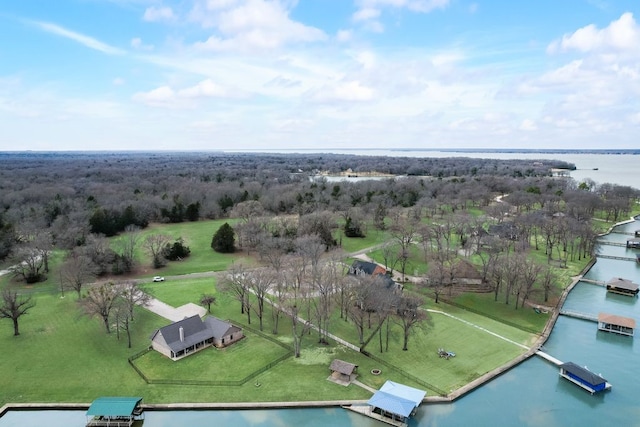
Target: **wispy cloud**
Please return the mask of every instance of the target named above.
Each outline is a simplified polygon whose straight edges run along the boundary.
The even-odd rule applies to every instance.
[[[110,55],[122,55],[126,53],[124,50],[117,48],[91,37],[65,28],[54,23],[38,21],[27,21],[31,24],[46,32],[72,40],[87,47]]]

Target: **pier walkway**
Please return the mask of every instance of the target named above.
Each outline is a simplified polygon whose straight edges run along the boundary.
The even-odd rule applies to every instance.
[[[539,350],[534,353],[537,355],[557,366],[561,366],[564,362],[561,361],[545,352]]]
[[[572,310],[568,310],[562,309],[561,311],[560,309],[560,314],[569,317],[577,318],[578,319],[592,321],[597,323],[598,321],[598,316],[587,313],[577,312]]]

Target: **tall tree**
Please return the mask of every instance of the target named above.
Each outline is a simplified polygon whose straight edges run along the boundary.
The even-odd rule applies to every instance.
[[[403,296],[398,301],[395,314],[397,319],[403,330],[403,351],[408,351],[408,340],[413,329],[427,318],[426,312],[419,308],[422,303],[421,298],[409,296]]]
[[[162,267],[166,265],[167,261],[164,255],[165,246],[170,242],[170,238],[168,236],[161,234],[151,234],[144,240],[143,245],[147,252],[152,258],[152,264],[154,268],[158,268]]]
[[[126,281],[117,284],[119,297],[122,301],[124,306],[128,312],[128,318],[130,321],[134,321],[134,309],[136,305],[144,307],[148,304],[151,298],[144,290],[140,284],[132,281]]]
[[[20,334],[18,321],[20,317],[27,313],[30,309],[34,307],[35,303],[30,296],[19,296],[17,292],[6,288],[2,290],[2,304],[0,307],[0,318],[12,319],[14,331],[14,336],[18,336]]]
[[[212,237],[211,246],[214,251],[222,253],[231,253],[235,252],[235,243],[234,230],[229,224],[225,222],[216,232]]]
[[[119,287],[109,282],[97,285],[89,290],[85,298],[79,301],[86,314],[91,317],[100,317],[103,323],[107,334],[111,332],[110,325],[110,319],[111,313],[115,306],[119,296]]]
[[[61,266],[59,271],[60,281],[62,289],[71,289],[76,291],[79,299],[80,299],[82,287],[97,276],[98,268],[89,257],[77,250],[73,250]]]

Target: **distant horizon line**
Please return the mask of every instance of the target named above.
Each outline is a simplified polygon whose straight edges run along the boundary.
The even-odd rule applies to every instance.
[[[527,148],[414,148],[408,147],[406,148],[283,148],[230,148],[182,150],[175,149],[133,150],[78,150],[0,150],[0,154],[4,154],[77,153],[200,153],[237,153],[241,152],[262,153],[294,152],[317,153],[325,153],[334,151],[347,152],[368,152],[377,151],[400,152],[430,152],[475,153],[574,153],[621,154],[640,154],[640,149],[616,148],[591,148],[587,149],[563,148],[537,148],[533,149]]]

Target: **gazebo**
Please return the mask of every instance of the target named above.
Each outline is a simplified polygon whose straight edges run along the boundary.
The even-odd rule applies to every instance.
[[[358,365],[357,365],[337,359],[334,359],[330,365],[331,375],[329,379],[340,384],[347,385],[356,378],[356,376]]]
[[[144,413],[140,405],[142,400],[142,397],[101,397],[93,401],[86,413],[87,417],[87,427],[131,427],[136,420],[144,419]]]

